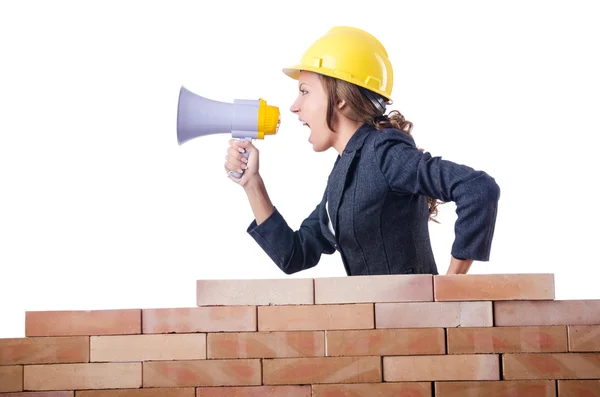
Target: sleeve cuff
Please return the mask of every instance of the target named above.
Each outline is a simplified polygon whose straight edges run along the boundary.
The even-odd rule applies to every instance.
[[[280,227],[281,223],[286,223],[282,216],[275,207],[272,213],[258,226],[255,218],[247,228],[247,232],[251,235],[263,235],[273,233],[277,227]]]

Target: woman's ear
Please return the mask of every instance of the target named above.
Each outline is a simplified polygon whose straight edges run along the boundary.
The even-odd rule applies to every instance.
[[[340,100],[337,105],[337,107],[339,110],[343,110],[344,109],[346,105],[346,101],[344,100]]]

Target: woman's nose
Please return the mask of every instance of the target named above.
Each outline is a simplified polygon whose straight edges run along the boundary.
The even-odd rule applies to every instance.
[[[295,113],[299,112],[299,107],[297,105],[297,101],[296,101],[291,105],[290,110],[293,113]]]

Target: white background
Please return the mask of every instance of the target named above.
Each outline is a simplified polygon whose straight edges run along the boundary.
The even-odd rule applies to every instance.
[[[281,68],[297,61],[311,43],[335,24],[361,27],[380,39],[388,51],[395,69],[394,106],[413,122],[417,144],[434,155],[487,171],[502,187],[491,261],[474,263],[471,273],[555,273],[557,299],[597,299],[600,262],[598,258],[598,142],[600,97],[600,26],[594,2],[454,1],[419,2],[395,1],[383,2],[286,2],[247,1],[243,2],[3,1],[0,10],[0,337],[23,337],[25,311],[173,307],[195,306],[195,279],[287,278],[245,232],[253,217],[243,190],[225,177],[223,163],[229,135],[212,135],[177,146],[175,131],[177,99],[182,84],[201,96],[225,102],[262,97],[282,110],[281,132],[256,143],[261,152],[261,171],[273,202],[295,229],[319,201],[336,152],[315,153],[307,141],[308,132],[288,110],[297,93],[297,83],[281,73]],[[456,209],[451,202],[441,207],[440,223],[430,227],[440,274],[448,270]],[[324,257],[318,267],[289,277],[346,276],[338,254]]]

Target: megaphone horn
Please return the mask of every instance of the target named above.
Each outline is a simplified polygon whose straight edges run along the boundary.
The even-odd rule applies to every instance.
[[[211,100],[193,93],[182,86],[180,90],[177,115],[177,139],[179,145],[195,138],[207,135],[226,133],[231,133],[232,137],[244,140],[263,139],[265,135],[277,134],[280,123],[280,113],[278,107],[269,105],[262,98],[257,100],[235,99],[233,103],[228,103]],[[240,178],[242,174],[232,173],[233,177]],[[249,154],[243,153],[246,158]]]

